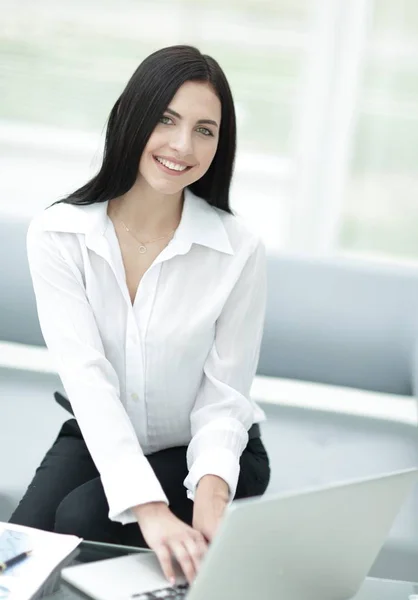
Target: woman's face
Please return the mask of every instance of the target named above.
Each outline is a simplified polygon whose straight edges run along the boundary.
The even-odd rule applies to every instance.
[[[221,103],[208,83],[190,81],[182,85],[178,90],[151,135],[142,155],[139,166],[139,173],[154,190],[164,194],[175,194],[199,179],[204,175],[209,168],[217,149],[221,117]]]

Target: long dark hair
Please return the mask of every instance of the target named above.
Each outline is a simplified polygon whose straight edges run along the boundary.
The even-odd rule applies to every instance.
[[[230,88],[225,75],[218,63],[210,56],[201,54],[197,47],[178,45],[161,49],[151,54],[139,65],[112,109],[108,119],[102,165],[98,173],[88,182],[65,198],[58,201],[78,205],[86,205],[110,200],[126,193],[134,184],[137,177],[140,158],[151,134],[179,87],[187,81],[197,81],[210,83],[221,102],[222,112],[218,145],[216,153],[209,169],[201,178],[189,186],[192,192],[205,200],[210,204],[232,214],[229,204],[229,190],[233,171],[236,148],[236,120],[233,100]]]

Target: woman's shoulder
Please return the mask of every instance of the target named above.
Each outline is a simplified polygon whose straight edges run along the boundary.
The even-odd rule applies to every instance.
[[[81,270],[82,260],[82,238],[77,234],[87,231],[86,226],[89,222],[88,217],[89,207],[72,205],[64,202],[60,202],[47,207],[33,216],[28,227],[26,239],[26,246],[29,259],[37,258],[46,263],[53,255],[59,259],[65,257],[65,260],[75,264]]]
[[[58,202],[47,207],[35,214],[32,218],[29,225],[29,229],[34,232],[55,232],[71,232],[74,228],[75,223],[79,227],[85,220],[88,207],[84,206],[79,206],[63,202]]]

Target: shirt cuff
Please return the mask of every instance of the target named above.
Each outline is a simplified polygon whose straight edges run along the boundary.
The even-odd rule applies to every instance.
[[[109,506],[109,519],[113,521],[119,522],[123,525],[136,522],[137,520],[132,510],[133,507],[150,502],[165,502],[168,506],[169,502],[157,477],[145,456],[141,455],[136,457],[124,458],[122,463],[116,464],[104,473],[101,474],[101,479]]]
[[[187,496],[190,500],[194,500],[196,488],[201,478],[205,475],[215,475],[223,479],[229,485],[229,497],[231,502],[235,495],[239,476],[240,468],[239,459],[231,450],[222,448],[217,448],[219,449],[207,451],[200,455],[194,462],[184,482],[187,492]]]

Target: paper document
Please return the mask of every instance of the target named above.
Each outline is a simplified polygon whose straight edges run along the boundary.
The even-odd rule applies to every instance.
[[[57,534],[36,529],[0,522],[0,549],[6,559],[18,549],[31,550],[30,555],[18,563],[6,569],[0,576],[0,600],[33,600],[52,593],[58,582],[60,569],[68,563],[82,539],[75,536]]]

